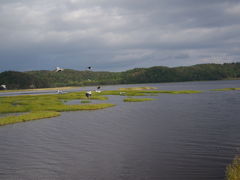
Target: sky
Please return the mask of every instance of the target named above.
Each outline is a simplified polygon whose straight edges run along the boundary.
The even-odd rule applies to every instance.
[[[186,66],[205,63],[217,63],[240,62],[240,0],[234,0],[116,0],[0,0],[0,72],[10,70],[19,71],[42,70],[50,70],[60,67],[68,69],[85,70],[88,66],[92,66],[95,71],[123,71],[134,68],[158,66],[167,66],[171,67],[182,66]]]

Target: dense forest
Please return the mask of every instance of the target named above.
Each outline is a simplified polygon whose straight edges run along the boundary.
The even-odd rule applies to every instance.
[[[171,68],[162,66],[158,66],[147,68],[137,68],[130,70],[122,72],[107,72],[85,71],[81,71],[66,69],[62,72],[48,71],[47,70],[35,71],[20,72],[12,71],[7,71],[0,73],[0,85],[2,84],[6,85],[8,89],[15,89],[38,88],[56,87],[69,86],[78,86],[95,85],[118,84],[146,83],[172,82],[189,81],[214,80],[233,79],[240,78],[240,63],[227,63],[223,64],[201,64],[192,66],[184,67],[177,67]]]

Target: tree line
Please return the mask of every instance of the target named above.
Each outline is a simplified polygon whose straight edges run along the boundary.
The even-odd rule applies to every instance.
[[[8,89],[17,89],[40,88],[56,87],[69,86],[76,86],[99,85],[121,84],[144,83],[151,83],[170,82],[193,81],[210,80],[214,80],[233,79],[240,78],[240,63],[225,63],[223,64],[202,64],[190,66],[174,67],[173,68],[161,66],[156,66],[148,68],[137,68],[122,72],[107,72],[83,71],[79,71],[75,70],[67,69],[62,72],[57,72],[44,70],[36,71],[19,72],[15,71],[7,71],[0,73],[0,84],[6,84]]]

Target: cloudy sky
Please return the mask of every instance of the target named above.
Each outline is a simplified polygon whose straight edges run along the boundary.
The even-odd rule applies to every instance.
[[[80,70],[84,70],[89,66],[93,66],[96,71],[122,71],[137,67],[166,66],[185,66],[203,63],[240,62],[240,0],[234,0],[115,0],[0,0],[0,71],[12,70],[21,71],[46,69],[51,70],[58,66],[65,68]]]

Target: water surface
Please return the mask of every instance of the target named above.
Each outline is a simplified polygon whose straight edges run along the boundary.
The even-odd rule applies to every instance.
[[[65,112],[59,117],[9,125],[0,127],[0,179],[22,179],[26,180],[39,179],[53,179],[116,180],[215,180],[223,180],[226,166],[239,151],[240,143],[240,110],[240,91],[228,91],[222,92],[207,91],[199,94],[160,94],[155,97],[155,101],[132,103],[124,103],[122,96],[110,96],[108,101],[118,105],[104,110],[91,111]],[[138,85],[124,85],[124,87],[141,86],[154,86],[160,89],[169,90],[181,90],[185,89],[202,90],[231,87],[240,87],[240,81],[212,81],[210,82],[193,82]],[[103,89],[116,89],[121,86],[104,86]],[[85,87],[90,89],[95,87]]]

